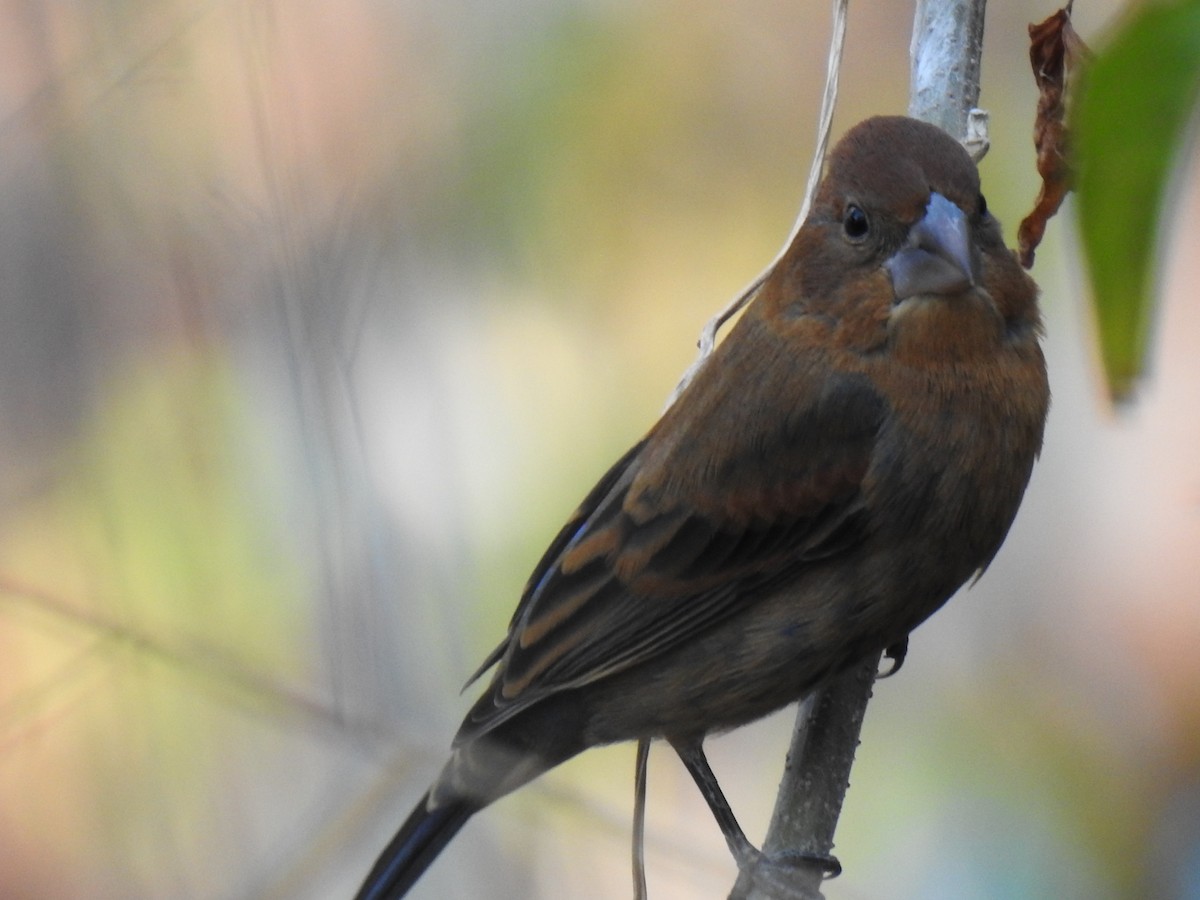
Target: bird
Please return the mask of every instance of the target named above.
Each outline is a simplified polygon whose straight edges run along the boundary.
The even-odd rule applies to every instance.
[[[630,740],[665,740],[675,749],[711,806],[740,867],[754,863],[757,853],[741,833],[703,754],[704,737],[741,726],[806,696],[828,679],[883,649],[903,650],[909,634],[992,561],[1013,523],[1041,448],[1050,398],[1036,285],[1004,242],[1001,226],[988,209],[975,164],[957,141],[936,126],[903,116],[874,116],[849,129],[831,152],[808,216],[731,329],[656,423],[601,478],[553,539],[524,587],[504,638],[467,684],[493,671],[453,741],[449,760],[366,877],[357,900],[402,898],[473,814],[589,747]]]

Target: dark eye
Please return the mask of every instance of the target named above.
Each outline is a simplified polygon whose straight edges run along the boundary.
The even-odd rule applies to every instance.
[[[849,205],[846,210],[843,221],[844,234],[852,241],[857,242],[863,240],[869,232],[869,221],[866,214],[857,205]]]
[[[978,198],[978,213],[980,217],[986,217],[988,214],[987,202],[985,196],[981,193]]]

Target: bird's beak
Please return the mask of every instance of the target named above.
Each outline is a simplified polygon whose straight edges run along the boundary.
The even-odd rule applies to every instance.
[[[952,295],[962,293],[973,286],[977,279],[976,267],[972,259],[970,227],[966,214],[956,205],[935,191],[931,196],[923,217],[911,226],[906,244],[883,264],[891,277],[897,302],[918,295]]]

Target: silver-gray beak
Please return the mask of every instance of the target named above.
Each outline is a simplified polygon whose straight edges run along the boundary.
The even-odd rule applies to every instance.
[[[977,274],[972,258],[970,224],[966,215],[957,205],[934,191],[931,196],[924,216],[911,226],[907,242],[899,251],[885,262],[884,266],[891,277],[897,302],[918,295],[952,295],[964,292],[976,284]]]

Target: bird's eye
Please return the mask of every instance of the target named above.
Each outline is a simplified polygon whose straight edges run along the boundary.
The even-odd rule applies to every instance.
[[[869,221],[866,214],[857,205],[850,205],[846,209],[843,221],[844,234],[852,241],[858,242],[864,239],[869,231]]]
[[[978,213],[981,218],[988,216],[988,208],[985,196],[981,193],[978,198]]]

